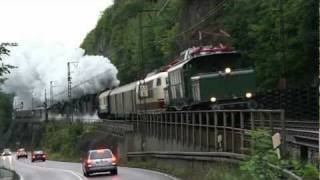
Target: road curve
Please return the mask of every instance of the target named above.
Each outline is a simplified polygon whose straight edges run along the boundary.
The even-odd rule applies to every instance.
[[[22,180],[69,180],[84,180],[88,179],[97,180],[155,180],[171,180],[176,179],[168,175],[161,173],[153,171],[142,169],[136,168],[118,167],[118,175],[101,174],[93,176],[87,178],[82,175],[82,168],[80,163],[74,163],[51,161],[30,163],[30,159],[24,159],[16,160],[15,156],[9,156],[7,157],[2,157],[0,165],[2,164],[6,167],[10,169],[14,170],[21,176]]]

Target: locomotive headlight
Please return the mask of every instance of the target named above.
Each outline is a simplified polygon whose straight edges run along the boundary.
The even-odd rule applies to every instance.
[[[252,93],[248,92],[245,94],[246,98],[251,98],[252,97]]]
[[[231,68],[227,67],[226,69],[225,67],[225,73],[228,74],[231,72]]]
[[[216,98],[215,97],[211,97],[210,100],[212,102],[216,102]]]

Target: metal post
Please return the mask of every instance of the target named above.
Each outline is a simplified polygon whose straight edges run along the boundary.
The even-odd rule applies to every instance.
[[[209,133],[210,120],[209,119],[209,114],[207,111],[206,116],[206,145],[207,147],[206,148],[209,153],[210,148],[210,144]]]
[[[200,111],[198,115],[200,116],[198,116],[199,120],[199,125],[198,123],[199,131],[198,129],[199,133],[199,148],[201,152],[202,148],[202,114]]]
[[[245,133],[244,124],[244,119],[243,112],[240,112],[240,126],[241,130],[240,141],[241,145],[240,146],[240,150],[241,154],[244,154],[244,131]]]
[[[227,121],[226,112],[223,112],[223,139],[224,151],[227,151],[227,128],[226,130],[227,125]]]
[[[218,123],[218,119],[217,112],[214,112],[214,147],[217,152],[218,148],[217,139],[218,135],[218,127],[217,129]]]
[[[45,112],[45,121],[48,121],[48,114],[47,103],[47,99],[46,88],[45,90],[45,99],[43,100],[45,100],[44,104]]]
[[[234,112],[232,112],[231,117],[231,122],[232,130],[231,128],[232,134],[232,152],[235,152],[235,137],[234,130],[235,126],[234,121]]]
[[[50,106],[54,105],[53,104],[53,81],[50,81]]]

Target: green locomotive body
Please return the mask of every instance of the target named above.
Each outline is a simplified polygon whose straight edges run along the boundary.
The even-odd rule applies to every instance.
[[[240,54],[237,52],[224,47],[219,49],[215,48],[202,48],[195,50],[197,51],[186,52],[185,59],[178,62],[172,67],[168,69],[168,85],[165,91],[167,108],[174,110],[201,109],[215,109],[238,108],[255,108],[254,95],[256,90],[255,77],[255,73],[253,69],[248,66],[245,66],[240,60]]]

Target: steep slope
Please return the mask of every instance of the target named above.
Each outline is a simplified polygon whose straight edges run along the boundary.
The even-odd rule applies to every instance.
[[[261,88],[275,88],[280,78],[286,79],[288,87],[304,86],[315,82],[318,63],[316,59],[318,51],[317,0],[306,1],[300,0],[291,0],[283,1],[283,11],[280,11],[279,0],[260,1],[252,0],[239,0],[235,1],[227,0],[151,0],[142,2],[141,0],[116,0],[114,5],[106,9],[97,24],[96,28],[89,32],[81,46],[89,54],[102,54],[109,57],[119,70],[119,76],[122,84],[139,78],[148,72],[166,63],[173,58],[181,51],[192,46],[223,43],[231,45],[243,53],[243,57],[248,63],[253,65],[257,72],[258,83]],[[281,17],[283,17],[284,33],[280,33]],[[203,39],[199,40],[199,31],[200,31]],[[143,39],[142,46],[139,40]],[[139,22],[140,15],[142,24]]]

